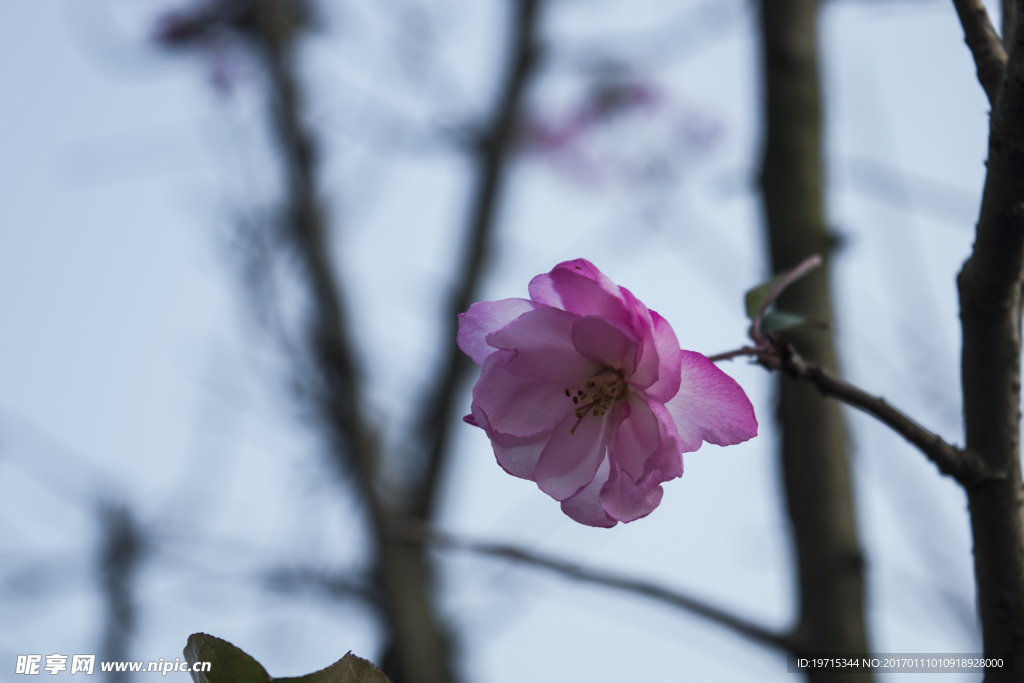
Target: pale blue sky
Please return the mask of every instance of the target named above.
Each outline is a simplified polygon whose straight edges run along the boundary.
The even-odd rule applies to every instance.
[[[144,42],[146,22],[165,5],[155,0],[1,2],[0,6],[0,478],[6,490],[0,501],[0,663],[23,653],[96,653],[102,613],[92,568],[99,498],[126,502],[157,538],[139,584],[141,625],[132,649],[135,659],[175,658],[189,632],[208,631],[242,646],[277,676],[307,674],[351,651],[372,657],[379,645],[376,624],[360,606],[265,591],[258,573],[291,562],[338,570],[358,562],[361,545],[356,508],[345,497],[287,391],[286,364],[246,308],[230,246],[232,220],[273,201],[273,159],[263,134],[259,89],[244,66],[230,98],[211,91],[201,60],[162,56]],[[960,440],[954,276],[967,253],[984,170],[987,106],[951,5],[945,1],[859,2],[829,3],[822,19],[831,222],[844,238],[835,273],[843,372],[953,441]],[[323,184],[340,231],[335,248],[355,319],[375,410],[395,439],[411,405],[399,398],[424,381],[438,336],[438,294],[449,281],[451,244],[462,228],[468,166],[460,156],[393,131],[487,105],[497,65],[503,2],[432,2],[441,54],[437,79],[403,78],[383,11],[373,3],[325,2],[327,23],[305,52],[311,120],[327,151]],[[742,292],[766,275],[756,196],[758,89],[752,16],[740,0],[722,0],[710,38],[646,57],[651,77],[678,101],[716,117],[723,129],[716,146],[656,186],[604,194],[573,184],[536,159],[515,163],[484,298],[525,296],[528,279],[567,258],[586,257],[672,322],[683,347],[711,354],[743,343]],[[686,475],[667,485],[663,504],[651,517],[607,531],[577,526],[534,486],[501,472],[481,431],[461,425],[442,518],[452,531],[513,542],[664,582],[782,628],[794,616],[786,524],[778,492],[769,379],[761,369],[734,362],[723,366],[748,390],[763,429],[757,440],[725,450],[710,445],[685,457]],[[457,555],[441,557],[445,609],[464,639],[466,679],[476,682],[673,680],[788,681],[783,659],[672,609],[493,561]],[[971,652],[979,645],[956,611],[974,600],[963,495],[900,439],[862,416],[850,414],[857,492],[870,578],[870,611],[875,649],[882,652]],[[624,45],[699,3],[615,0],[554,2],[546,33],[556,43]],[[537,85],[535,103],[552,106],[568,97],[581,74],[563,65]],[[903,171],[901,193],[882,202],[871,184],[888,170]]]

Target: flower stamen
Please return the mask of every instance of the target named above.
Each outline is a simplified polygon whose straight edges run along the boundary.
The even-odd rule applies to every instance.
[[[623,397],[626,387],[619,372],[612,370],[606,370],[590,378],[578,386],[574,396],[570,390],[566,388],[566,396],[571,397],[574,404],[579,405],[582,398],[582,405],[574,410],[574,414],[578,419],[568,433],[573,434],[587,414],[592,412],[595,417],[600,417],[607,413],[614,403]]]

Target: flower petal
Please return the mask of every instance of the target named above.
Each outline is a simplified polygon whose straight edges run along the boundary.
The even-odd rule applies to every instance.
[[[575,348],[580,354],[588,359],[623,371],[628,382],[634,368],[639,344],[635,336],[626,327],[600,317],[588,316],[575,320],[572,330],[572,341]]]
[[[581,315],[593,315],[608,318],[627,326],[630,321],[630,315],[619,287],[587,260],[582,258],[557,264],[550,273],[539,275],[531,280],[529,287],[531,299],[537,303],[563,309]]]
[[[507,473],[517,477],[533,481],[537,462],[541,453],[552,435],[550,430],[526,437],[517,437],[494,431],[485,414],[474,404],[473,408],[474,413],[464,418],[468,423],[471,418],[474,424],[484,429],[491,441],[497,462]]]
[[[459,347],[479,365],[483,365],[484,360],[496,350],[485,342],[488,335],[501,329],[526,312],[537,308],[537,304],[530,300],[513,298],[496,301],[475,302],[465,313],[459,314],[457,341]]]
[[[646,394],[664,403],[677,394],[680,387],[681,363],[679,351],[679,342],[670,324],[664,318],[654,311],[650,311],[653,324],[653,340],[659,364],[657,378],[651,385],[644,387],[638,383],[644,390]],[[645,345],[644,350],[645,358],[640,362],[642,366],[649,350]]]
[[[565,397],[564,388],[532,378],[524,378],[506,371],[505,364],[515,356],[515,351],[499,351],[486,358],[479,380],[473,389],[474,417],[478,407],[495,431],[512,436],[528,437],[550,429],[565,419],[567,414],[572,417],[573,404]]]
[[[749,400],[739,385],[703,355],[690,351],[680,351],[681,383],[679,392],[665,404],[677,427],[683,453],[698,450],[703,440],[721,446],[736,444],[751,438],[757,434],[757,422]]]
[[[618,522],[605,512],[599,498],[603,486],[608,479],[610,467],[609,461],[605,459],[601,464],[593,480],[575,495],[561,502],[561,510],[573,520],[585,525],[594,527],[609,528],[615,526]]]
[[[532,481],[536,481],[535,475],[536,467],[542,452],[550,440],[552,432],[549,430],[530,437],[516,437],[495,432],[491,434],[492,445],[497,462],[505,471],[514,476]]]
[[[683,462],[680,445],[680,440],[676,424],[665,405],[648,397],[648,405],[658,420],[660,446],[648,459],[645,465],[644,479],[655,478],[662,482],[681,477],[683,473]]]
[[[570,431],[578,420],[572,412],[554,428],[551,439],[541,454],[535,472],[537,482],[540,489],[557,500],[564,500],[573,496],[593,480],[601,462],[606,457],[609,438],[610,426],[618,411],[614,411],[601,417],[585,416],[571,435]]]
[[[651,480],[638,485],[625,470],[617,469],[612,465],[609,480],[603,485],[599,498],[603,508],[611,517],[623,522],[631,522],[648,515],[660,504],[664,491],[657,480]]]
[[[654,324],[651,312],[626,288],[620,287],[630,313],[630,322],[629,327],[639,341],[639,347],[635,362],[635,367],[631,370],[630,383],[643,389],[649,387],[658,379],[660,370],[660,361],[654,334]]]
[[[580,316],[555,308],[541,307],[525,313],[499,331],[487,336],[487,343],[492,347],[516,351],[516,355],[505,366],[508,372],[523,377],[530,377],[561,386],[562,390],[573,388],[589,377],[601,371],[601,365],[583,356],[574,346],[572,335],[574,323]]]
[[[653,455],[660,445],[659,423],[657,418],[644,398],[634,392],[624,403],[629,407],[628,414],[619,424],[616,439],[610,457],[618,467],[630,473],[635,480],[643,476],[648,458]]]

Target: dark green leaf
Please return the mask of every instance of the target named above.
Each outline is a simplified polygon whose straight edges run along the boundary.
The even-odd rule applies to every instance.
[[[767,281],[747,291],[745,295],[745,303],[746,313],[749,319],[753,320],[756,316],[762,305],[765,300],[788,275],[788,271],[778,275]]]
[[[227,641],[202,633],[189,636],[184,652],[186,660],[191,664],[198,662],[211,662],[210,672],[190,672],[194,683],[268,683],[271,679],[263,667],[255,660],[244,652]]]
[[[770,280],[748,291],[745,297],[745,306],[748,317],[753,321],[762,307],[767,309],[782,292],[795,282],[822,264],[821,256],[816,254],[805,259],[793,269],[778,274]]]
[[[802,327],[811,327],[820,328],[827,327],[820,321],[809,320],[803,316],[797,314],[780,311],[774,311],[764,316],[761,323],[761,330],[763,334],[767,334]]]
[[[276,679],[271,680],[290,683],[390,683],[384,674],[371,663],[348,652],[341,660],[320,671],[300,677]]]
[[[198,662],[211,662],[210,672],[190,672],[194,683],[271,683],[277,681],[283,683],[389,683],[387,678],[371,663],[350,653],[327,668],[301,677],[272,678],[256,660],[227,641],[202,633],[190,635],[184,651],[185,658],[191,664]]]
[[[775,311],[764,316],[761,323],[761,329],[762,333],[767,334],[799,326],[806,323],[807,319],[803,316],[796,314],[779,311]]]

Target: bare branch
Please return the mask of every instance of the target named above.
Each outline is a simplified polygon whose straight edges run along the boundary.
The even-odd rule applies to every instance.
[[[137,605],[133,594],[138,577],[138,572],[146,551],[146,544],[143,531],[127,507],[105,503],[100,509],[100,517],[102,524],[102,540],[100,548],[100,576],[107,605],[107,621],[102,644],[102,655],[106,660],[126,659],[132,635],[137,627]],[[123,673],[112,672],[109,680],[119,681],[128,679]]]
[[[991,112],[985,183],[972,253],[957,278],[962,328],[961,365],[966,449],[976,453],[989,471],[1002,476],[967,491],[973,538],[973,552],[979,610],[985,653],[1011,653],[1024,658],[1024,502],[1020,455],[1021,387],[1021,294],[1024,275],[1024,130],[1021,113],[1024,108],[1024,42],[1019,23],[1024,16],[1024,0],[1015,0],[1016,27],[1008,45],[1009,63]],[[1008,673],[1001,676],[989,672],[985,680],[992,682],[1021,679]]]
[[[406,683],[450,683],[453,678],[444,637],[439,628],[429,598],[427,570],[419,553],[410,552],[410,547],[392,542],[386,531],[391,512],[374,491],[379,448],[377,434],[367,419],[351,329],[330,250],[329,228],[317,190],[315,140],[302,119],[302,93],[296,71],[296,39],[302,22],[291,13],[297,5],[276,0],[253,0],[251,34],[269,77],[274,132],[283,159],[287,185],[287,208],[283,232],[298,259],[311,303],[308,334],[309,352],[318,374],[318,406],[337,461],[355,477],[369,513],[377,558],[377,575],[385,592],[393,645],[389,675]]]
[[[489,123],[477,142],[477,182],[470,215],[468,237],[462,264],[447,314],[446,357],[432,385],[432,394],[423,402],[426,407],[418,425],[427,449],[424,476],[414,495],[413,512],[421,518],[429,517],[435,502],[440,474],[448,447],[451,416],[460,381],[472,365],[456,344],[457,316],[468,309],[479,286],[487,259],[510,155],[514,142],[521,104],[540,58],[539,27],[543,0],[513,0],[515,17],[508,68],[496,108]]]
[[[744,356],[756,356],[764,349],[760,347],[745,346],[735,350],[721,353],[708,357],[709,361],[716,362],[727,360],[731,360],[737,357]]]
[[[992,24],[981,0],[952,0],[965,33],[965,41],[972,53],[976,66],[978,79],[985,91],[991,105],[995,104],[1003,78],[1007,62],[1007,51]]]
[[[387,599],[378,586],[361,575],[352,573],[331,573],[312,567],[276,568],[265,573],[262,578],[269,589],[284,593],[292,593],[304,590],[312,590],[340,600],[355,601],[360,602],[370,607],[380,614],[387,614]]]
[[[545,555],[512,545],[461,538],[410,520],[400,528],[400,535],[410,541],[444,549],[463,550],[549,570],[564,577],[651,598],[707,620],[767,647],[785,652],[793,652],[793,645],[790,637],[757,624],[698,598],[666,588],[654,583],[584,566],[565,560]]]
[[[800,647],[808,652],[868,652],[864,562],[853,498],[846,429],[838,403],[820,400],[810,386],[799,382],[778,382],[779,470],[791,526],[798,597]],[[823,110],[818,49],[821,1],[813,0],[760,0],[763,138],[763,158],[759,175],[766,242],[773,272],[791,269],[815,253],[828,254],[832,240],[825,211]],[[786,291],[779,303],[788,312],[828,325],[832,317],[828,258],[820,268]],[[832,366],[836,351],[832,334],[793,329],[792,333],[814,360]],[[834,679],[830,673],[808,671],[808,683]],[[870,683],[871,674],[850,674],[845,680]]]
[[[925,454],[938,468],[942,473],[952,477],[966,487],[974,486],[985,478],[985,470],[979,458],[968,451],[954,447],[881,398],[870,395],[857,387],[833,375],[818,365],[805,361],[791,345],[776,345],[775,350],[781,349],[781,353],[763,354],[759,357],[759,362],[770,369],[778,369],[795,378],[814,384],[823,395],[831,396],[872,415],[901,435]]]
[[[708,358],[713,362],[729,360],[742,356],[754,356],[761,365],[770,370],[780,370],[793,377],[814,384],[823,395],[830,396],[870,414],[900,434],[925,454],[938,468],[942,473],[952,477],[967,488],[1001,476],[997,474],[986,473],[983,463],[975,454],[951,445],[881,398],[873,396],[853,385],[833,375],[819,365],[805,361],[791,345],[782,343],[772,336],[764,345],[755,347],[745,346],[735,350],[714,355]]]

